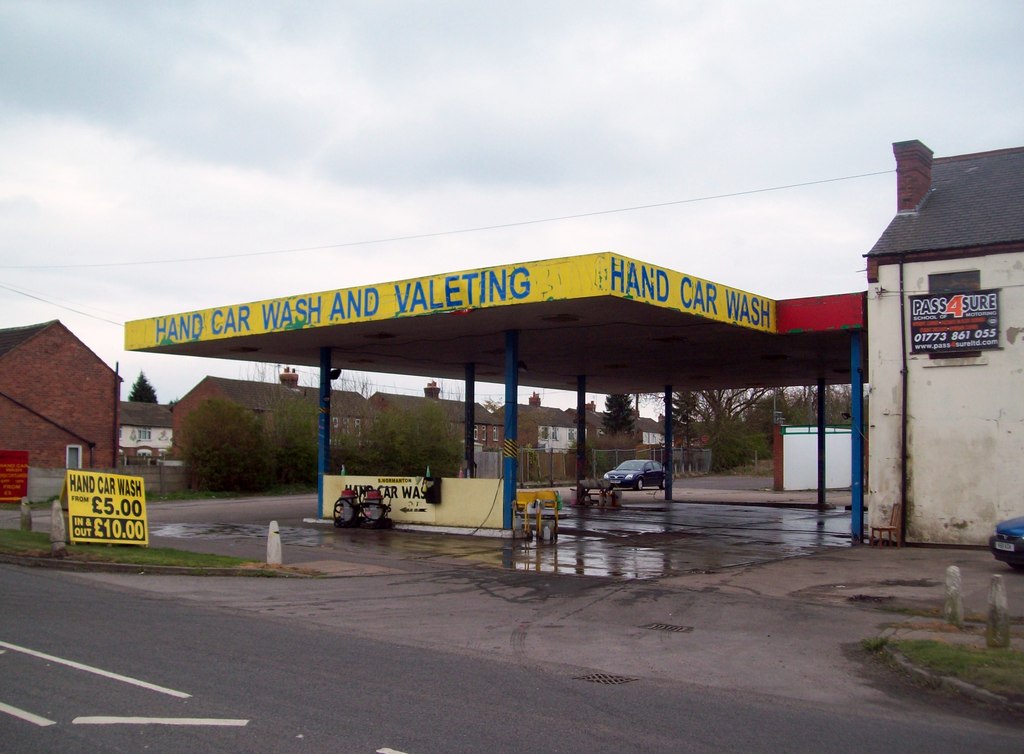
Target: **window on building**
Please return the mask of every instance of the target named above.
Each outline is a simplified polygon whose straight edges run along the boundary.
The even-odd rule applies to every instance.
[[[474,429],[473,436],[474,440],[477,441],[479,440],[479,435],[480,427],[476,425],[474,425]]]
[[[928,293],[956,293],[980,290],[980,270],[965,270],[956,272],[929,274],[928,279]],[[934,360],[957,358],[977,357],[981,355],[981,351],[953,351],[949,352],[929,353],[929,359]]]
[[[147,440],[147,441],[151,439],[151,427],[139,427],[139,439],[142,440]]]
[[[356,435],[361,435],[361,418],[354,418],[354,427]]]
[[[66,468],[71,469],[78,469],[82,468],[82,447],[79,445],[68,445],[66,448]]]
[[[492,441],[497,443],[498,439],[498,427],[499,426],[495,425],[492,428]]]
[[[967,270],[958,272],[929,274],[929,293],[945,293],[980,290],[980,270]]]
[[[337,429],[339,426],[339,417],[332,417],[332,424],[333,428]]]
[[[559,427],[551,427],[551,439],[555,441],[559,440]]]

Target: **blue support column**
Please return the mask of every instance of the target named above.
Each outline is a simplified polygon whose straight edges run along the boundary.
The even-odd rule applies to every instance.
[[[475,452],[475,440],[474,436],[475,422],[475,364],[468,362],[465,366],[465,395],[464,418],[464,448],[465,474],[466,478],[476,478]]]
[[[327,472],[330,448],[331,408],[331,349],[327,347],[320,347],[319,397],[318,426],[318,469],[317,473],[318,485],[318,517],[324,518],[324,476]]]
[[[862,334],[860,330],[851,330],[851,337],[851,510],[851,536],[854,543],[862,542],[864,523],[864,493],[863,489],[864,469],[863,394],[864,380],[862,360]]]
[[[672,386],[668,384],[665,388],[664,433],[664,440],[663,463],[665,470],[665,482],[664,486],[665,500],[669,501],[673,500],[673,480],[674,452],[672,398]]]
[[[505,357],[505,402],[504,425],[503,462],[504,493],[503,498],[503,528],[511,531],[513,524],[513,510],[516,497],[518,469],[518,419],[517,415],[518,403],[519,339],[519,333],[515,330],[506,331]]]
[[[826,415],[826,384],[824,378],[819,378],[817,382],[817,394],[818,398],[817,413],[817,504],[819,510],[824,510],[826,506],[826,425],[825,421]]]
[[[577,375],[577,382],[576,446],[576,502],[579,503],[582,499],[582,494],[580,482],[587,477],[586,409],[586,375]]]

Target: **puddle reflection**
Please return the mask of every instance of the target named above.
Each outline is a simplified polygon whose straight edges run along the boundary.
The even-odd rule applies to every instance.
[[[725,568],[810,554],[823,548],[849,545],[849,513],[841,510],[821,513],[816,511],[690,504],[683,506],[566,511],[559,524],[559,534],[554,543],[395,530],[338,529],[330,526],[281,527],[282,544],[303,547],[373,551],[410,560],[454,560],[517,571],[640,580]],[[152,524],[151,536],[184,539],[264,539],[267,535],[267,526],[259,524],[201,523]]]

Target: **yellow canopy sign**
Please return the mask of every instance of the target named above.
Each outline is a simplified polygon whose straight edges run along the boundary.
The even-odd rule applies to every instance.
[[[181,344],[370,321],[378,321],[540,302],[608,296],[628,299],[765,332],[776,332],[775,300],[608,252],[593,254],[456,272],[413,279],[304,294],[127,322],[125,330],[125,350],[144,350]]]

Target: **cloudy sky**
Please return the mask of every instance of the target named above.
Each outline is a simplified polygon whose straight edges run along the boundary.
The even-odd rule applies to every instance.
[[[471,268],[609,250],[777,299],[865,290],[864,257],[896,208],[891,142],[920,138],[940,157],[1024,145],[1024,4],[1017,0],[858,2],[590,0],[288,2],[0,1],[0,328],[59,319],[126,380],[122,398],[143,370],[163,403],[181,397],[204,375],[274,379],[278,367],[124,352],[123,322],[170,313]],[[419,392],[426,380],[372,375],[372,388]],[[575,405],[575,396],[549,393],[545,405]],[[480,385],[477,398],[498,397],[501,388]]]

